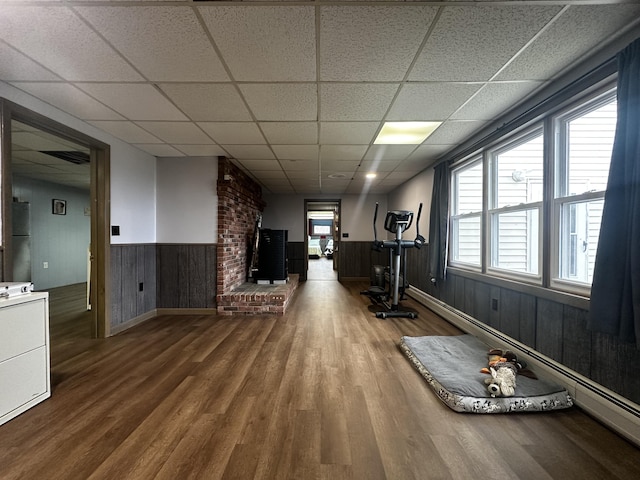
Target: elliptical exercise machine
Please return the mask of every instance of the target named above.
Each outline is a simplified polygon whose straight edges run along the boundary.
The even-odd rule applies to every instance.
[[[413,220],[413,211],[397,210],[387,212],[384,224],[385,230],[395,234],[395,240],[378,240],[376,225],[379,204],[376,201],[373,223],[374,235],[373,250],[378,251],[389,249],[389,265],[388,270],[379,265],[372,266],[372,284],[369,289],[360,293],[369,296],[375,303],[381,303],[386,307],[387,311],[376,312],[376,318],[394,317],[417,318],[417,313],[399,310],[399,301],[404,297],[404,292],[409,286],[406,276],[406,250],[414,247],[419,249],[425,244],[425,238],[419,234],[419,223],[422,207],[420,202],[416,222],[416,237],[413,241],[403,240],[402,234],[410,228]],[[385,289],[386,272],[389,276],[389,290]]]

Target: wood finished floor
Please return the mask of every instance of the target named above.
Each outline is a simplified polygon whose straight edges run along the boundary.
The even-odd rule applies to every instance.
[[[640,451],[577,409],[541,414],[477,415],[455,413],[442,404],[399,351],[396,344],[402,335],[452,335],[460,331],[412,302],[404,302],[419,312],[419,319],[375,319],[367,299],[357,294],[364,285],[312,280],[302,284],[284,317],[162,316],[106,340],[90,340],[81,288],[52,291],[51,308],[53,397],[0,427],[0,479],[330,479],[568,479],[640,479]]]

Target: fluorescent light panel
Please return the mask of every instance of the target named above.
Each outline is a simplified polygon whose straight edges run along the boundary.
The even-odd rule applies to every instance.
[[[442,122],[419,122],[385,122],[380,132],[374,142],[374,144],[397,144],[414,145],[421,144],[434,131],[440,126]]]

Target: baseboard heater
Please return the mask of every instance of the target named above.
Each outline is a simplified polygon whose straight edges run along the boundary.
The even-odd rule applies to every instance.
[[[406,293],[419,302],[465,332],[473,335],[489,345],[512,350],[531,366],[544,372],[551,379],[564,386],[572,396],[576,405],[636,445],[640,447],[640,406],[559,363],[459,310],[412,286]]]

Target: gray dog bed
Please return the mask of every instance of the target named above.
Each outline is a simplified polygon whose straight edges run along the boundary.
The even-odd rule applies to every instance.
[[[488,352],[490,348],[472,335],[450,336],[401,337],[400,348],[417,370],[426,380],[440,399],[449,407],[458,412],[483,413],[498,413],[536,411],[548,411],[567,408],[573,406],[573,401],[564,387],[539,379],[532,379],[518,374],[516,381],[515,395],[511,397],[491,397],[484,382],[488,376],[479,371],[487,366]]]

